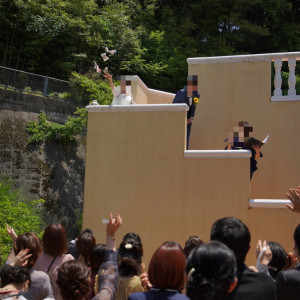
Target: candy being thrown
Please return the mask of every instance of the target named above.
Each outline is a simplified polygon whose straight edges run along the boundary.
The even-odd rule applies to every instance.
[[[117,50],[116,49],[112,50],[109,50],[108,47],[105,47],[106,54],[107,53],[108,53],[112,55],[112,56],[117,53]]]
[[[102,53],[101,56],[104,61],[106,61],[110,58],[105,54],[107,53]]]
[[[101,73],[101,70],[98,65],[96,61],[94,61],[94,69],[95,69],[97,73]]]
[[[104,224],[108,224],[109,222],[109,220],[104,218],[102,220],[103,225]]]

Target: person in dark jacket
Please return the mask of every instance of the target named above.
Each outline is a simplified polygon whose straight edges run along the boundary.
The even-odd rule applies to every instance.
[[[189,147],[189,140],[192,124],[192,122],[194,118],[196,106],[198,104],[200,95],[199,96],[198,89],[198,78],[196,75],[192,75],[187,77],[187,86],[186,86],[182,89],[178,91],[173,101],[173,103],[183,103],[187,104],[188,108],[187,117],[187,134],[186,149],[190,148]]]
[[[237,263],[237,269],[238,285],[232,292],[227,294],[224,298],[226,300],[276,300],[275,285],[273,279],[268,275],[250,270],[244,263],[247,254],[250,247],[251,236],[247,226],[238,219],[233,217],[226,217],[216,221],[213,225],[211,231],[211,240],[213,240],[221,242],[228,246],[235,254]]]

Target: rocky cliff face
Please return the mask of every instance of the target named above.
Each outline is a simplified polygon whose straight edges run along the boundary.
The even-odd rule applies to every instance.
[[[16,186],[20,188],[31,197],[37,199],[42,198],[45,200],[44,207],[44,216],[46,223],[59,222],[65,226],[69,238],[74,238],[79,234],[83,203],[85,159],[85,141],[82,139],[76,143],[71,143],[66,146],[54,143],[45,143],[38,145],[28,145],[28,134],[26,130],[26,124],[28,120],[37,120],[38,113],[32,112],[24,103],[21,110],[13,106],[9,109],[9,101],[5,106],[7,109],[0,110],[0,165],[1,175],[11,177],[14,181]],[[72,112],[65,111],[65,103],[59,113],[59,106],[55,106],[57,113],[51,115],[59,115],[61,121]],[[49,101],[47,110],[50,110],[51,104]],[[75,105],[73,105],[73,111],[75,111]],[[0,97],[0,102],[3,102]]]

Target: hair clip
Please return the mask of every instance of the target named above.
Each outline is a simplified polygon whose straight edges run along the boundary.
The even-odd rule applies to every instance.
[[[128,249],[132,249],[133,246],[131,245],[133,244],[129,244],[129,243],[125,245],[125,248]]]
[[[193,268],[191,268],[188,274],[188,280],[189,278],[195,271],[195,269]]]

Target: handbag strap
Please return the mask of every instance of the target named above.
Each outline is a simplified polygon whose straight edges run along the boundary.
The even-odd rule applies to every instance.
[[[47,272],[48,275],[49,273],[49,271],[54,262],[57,257],[58,256],[55,256],[48,267]]]

